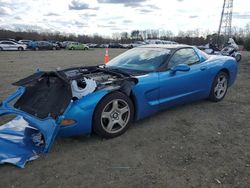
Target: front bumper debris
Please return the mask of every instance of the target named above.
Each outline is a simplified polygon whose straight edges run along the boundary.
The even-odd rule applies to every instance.
[[[0,127],[0,164],[7,163],[15,164],[19,167],[24,167],[25,163],[28,161],[36,159],[40,153],[47,153],[50,149],[59,130],[59,126],[55,120],[51,116],[44,119],[40,119],[27,113],[17,109],[10,105],[9,103],[23,94],[26,88],[20,87],[17,90],[0,104],[0,116],[9,115],[9,114],[17,116],[16,118]]]

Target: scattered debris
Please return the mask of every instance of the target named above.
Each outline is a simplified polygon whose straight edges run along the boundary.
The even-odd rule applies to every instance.
[[[221,181],[215,178],[215,181],[219,184],[221,184]]]

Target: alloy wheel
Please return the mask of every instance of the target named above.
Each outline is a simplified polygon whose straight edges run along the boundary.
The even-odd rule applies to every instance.
[[[223,98],[227,90],[227,83],[228,85],[227,77],[223,74],[222,74],[218,77],[217,82],[217,83],[214,89],[214,93],[216,98],[219,99]]]
[[[101,124],[104,130],[109,133],[115,133],[119,132],[127,125],[131,115],[130,110],[128,103],[124,100],[120,99],[114,99],[105,106],[102,112],[101,117]]]

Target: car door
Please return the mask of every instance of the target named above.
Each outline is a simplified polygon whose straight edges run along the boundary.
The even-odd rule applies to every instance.
[[[46,50],[47,44],[46,46],[46,42],[41,42],[39,43],[40,49],[45,50]]]
[[[36,45],[39,50],[43,50],[43,44],[42,43],[44,42],[37,42],[37,45]]]
[[[206,97],[208,85],[207,78],[209,76],[209,72],[206,68],[206,62],[202,62],[196,52],[193,48],[187,47],[189,48],[183,48],[178,50],[173,54],[168,62],[168,69],[159,73],[160,90],[159,101],[161,110],[162,109],[170,107],[175,105],[184,103],[190,101],[197,100]],[[172,69],[181,64],[185,64],[190,67],[190,71],[177,71],[173,73]]]
[[[4,44],[7,42],[2,41],[4,42],[0,42],[0,46],[3,50],[7,50],[7,44]]]
[[[18,45],[17,44],[13,42],[9,42],[9,46],[10,50],[17,50],[18,49]]]
[[[49,42],[45,42],[46,48],[46,50],[52,50],[53,46],[52,43]]]
[[[43,50],[47,50],[48,46],[46,42],[43,42],[41,43],[42,47]]]
[[[77,50],[81,50],[82,47],[80,43],[76,43],[75,45]]]

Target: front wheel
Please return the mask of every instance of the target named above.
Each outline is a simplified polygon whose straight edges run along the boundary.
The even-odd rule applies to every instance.
[[[221,101],[225,96],[228,88],[228,74],[222,71],[220,72],[219,72],[217,76],[215,78],[213,82],[212,87],[210,93],[209,99],[212,101],[217,102]]]
[[[124,94],[120,92],[115,92],[110,94],[103,98],[96,108],[93,119],[93,131],[100,136],[104,138],[113,138],[119,136],[125,132],[128,129],[131,122],[133,118],[134,113],[134,109],[133,104],[130,98]]]
[[[18,51],[23,51],[24,50],[23,47],[18,47]]]

